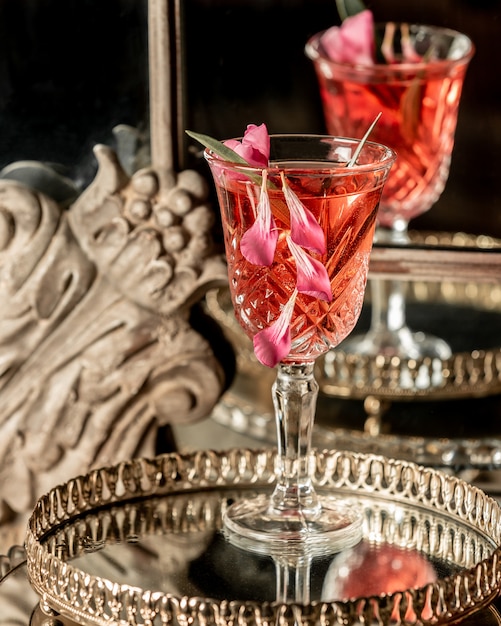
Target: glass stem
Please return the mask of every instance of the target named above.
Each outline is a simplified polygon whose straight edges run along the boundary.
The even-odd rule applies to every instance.
[[[404,282],[397,280],[391,280],[371,279],[370,284],[372,304],[371,329],[375,332],[397,333],[407,328],[405,290]],[[384,243],[406,245],[409,241],[407,222],[403,220],[396,220],[391,229],[379,227],[376,232],[376,239],[378,243]]]
[[[276,601],[280,603],[297,603],[305,605],[310,603],[311,557],[307,555],[294,558],[288,557],[286,553],[283,557],[275,557],[276,579]]]
[[[320,506],[311,481],[311,440],[318,393],[318,385],[314,377],[314,362],[297,364],[278,364],[277,376],[272,389],[277,425],[278,452],[277,457],[277,483],[271,500],[273,509],[291,513],[296,512],[310,515],[320,511]]]
[[[401,281],[393,280],[375,279],[371,279],[370,284],[372,305],[371,314],[371,329],[376,332],[387,331],[391,333],[397,332],[406,327],[406,312],[404,291],[404,287]]]

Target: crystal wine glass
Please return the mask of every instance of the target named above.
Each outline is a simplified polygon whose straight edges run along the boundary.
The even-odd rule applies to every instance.
[[[337,549],[360,540],[361,517],[353,503],[344,503],[335,498],[315,493],[310,474],[312,463],[310,448],[318,388],[314,375],[315,359],[342,341],[354,327],[361,311],[378,206],[385,181],[396,154],[382,144],[317,135],[271,135],[270,140],[270,158],[268,167],[250,166],[224,160],[208,148],[204,152],[215,182],[222,219],[230,288],[235,315],[247,335],[253,339],[255,354],[262,363],[278,369],[273,391],[278,441],[276,484],[271,497],[260,496],[235,502],[226,512],[224,522],[227,530],[251,541],[326,544]]]
[[[397,154],[397,160],[390,174],[382,196],[375,241],[387,244],[404,245],[408,243],[408,224],[411,219],[429,210],[441,195],[448,177],[461,93],[466,70],[475,48],[467,35],[448,29],[425,25],[389,24],[376,24],[376,42],[391,40],[395,61],[391,63],[360,64],[338,63],[330,59],[323,45],[324,31],[313,36],[306,44],[305,53],[314,62],[328,133],[358,137],[377,113],[383,113],[370,138],[390,146]],[[406,358],[437,357],[443,359],[450,357],[451,349],[444,340],[424,333],[411,331],[407,324],[405,305],[405,285],[400,281],[371,279],[372,313],[370,330],[364,337],[354,335],[341,347],[345,351],[374,356],[381,354]],[[416,54],[417,61],[402,60],[403,48]]]

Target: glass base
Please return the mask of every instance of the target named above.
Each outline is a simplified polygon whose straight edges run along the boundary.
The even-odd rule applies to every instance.
[[[380,331],[370,331],[363,335],[354,335],[340,344],[339,349],[345,353],[363,356],[376,357],[380,355],[387,357],[398,357],[405,360],[410,359],[420,359],[427,358],[445,360],[452,356],[452,351],[447,342],[433,335],[422,332],[413,332],[405,327],[394,332],[386,330]]]
[[[328,496],[318,496],[319,507],[314,511],[299,509],[276,510],[271,506],[269,496],[261,495],[254,498],[241,500],[231,505],[226,511],[223,518],[224,527],[228,540],[236,546],[262,554],[272,554],[276,551],[291,550],[307,551],[311,555],[337,552],[354,546],[361,540],[363,532],[363,512],[355,501],[338,499]]]

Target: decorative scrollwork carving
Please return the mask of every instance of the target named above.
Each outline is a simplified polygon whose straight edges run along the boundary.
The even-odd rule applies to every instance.
[[[142,169],[130,177],[123,171],[113,150],[99,145],[94,150],[100,167],[94,181],[66,211],[48,196],[12,181],[0,181],[0,447],[0,499],[5,511],[28,512],[38,496],[62,480],[90,468],[153,452],[159,425],[195,421],[208,415],[225,387],[225,371],[208,338],[191,325],[190,311],[208,289],[226,282],[224,257],[215,253],[211,233],[214,217],[205,180],[193,170],[172,174],[172,187],[162,189],[154,169]]]

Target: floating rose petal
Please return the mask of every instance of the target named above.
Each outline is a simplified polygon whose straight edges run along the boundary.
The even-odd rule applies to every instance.
[[[369,65],[373,65],[375,61],[375,48],[374,19],[371,10],[365,10],[343,20],[341,26],[334,26],[328,29],[322,36],[322,45],[328,57],[338,63],[345,63]]]
[[[325,254],[326,248],[325,234],[313,215],[304,205],[297,196],[287,184],[282,172],[282,187],[286,203],[290,213],[291,235],[292,240],[297,244],[319,254]]]
[[[414,63],[418,63],[424,60],[419,54],[416,53],[411,37],[409,25],[405,23],[401,25],[401,44],[403,57],[406,62]]]
[[[395,63],[396,61],[394,50],[394,38],[396,30],[396,24],[393,22],[388,22],[385,26],[383,40],[381,44],[381,52],[383,56],[386,63],[389,64]]]
[[[297,293],[296,289],[283,309],[279,317],[268,327],[258,332],[253,338],[254,350],[257,359],[264,365],[270,367],[274,367],[290,353],[291,341],[290,324],[294,309]]]
[[[240,246],[241,252],[245,259],[253,264],[261,266],[270,266],[273,262],[278,236],[278,231],[271,211],[269,198],[266,185],[267,181],[267,175],[266,170],[263,170],[262,177],[262,183],[259,202],[256,211],[256,218],[254,223],[244,234],[241,240]]]
[[[332,302],[332,291],[329,277],[325,266],[319,261],[309,255],[287,235],[287,243],[296,263],[297,273],[297,278],[296,285],[297,291],[328,302]]]
[[[247,161],[250,165],[258,167],[267,167],[269,163],[270,147],[270,139],[266,125],[264,123],[259,126],[253,124],[249,124],[241,141],[232,139],[224,142],[225,145],[233,150]]]

